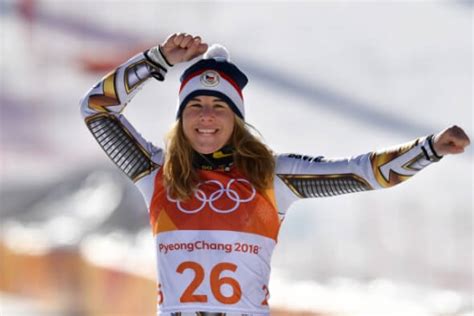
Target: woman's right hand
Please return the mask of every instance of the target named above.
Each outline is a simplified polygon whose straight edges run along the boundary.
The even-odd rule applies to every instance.
[[[161,51],[164,56],[169,63],[173,65],[177,64],[181,62],[185,62],[197,57],[207,51],[208,45],[205,43],[201,42],[201,38],[198,36],[193,36],[186,33],[176,33],[171,35],[160,45]]]

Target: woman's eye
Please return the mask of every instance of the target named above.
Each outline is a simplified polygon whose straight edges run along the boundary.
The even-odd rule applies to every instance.
[[[190,104],[189,107],[196,108],[200,108],[203,106],[200,104],[196,103],[194,104]]]
[[[226,107],[222,104],[215,104],[214,107],[216,108],[220,108],[218,109],[222,108]]]

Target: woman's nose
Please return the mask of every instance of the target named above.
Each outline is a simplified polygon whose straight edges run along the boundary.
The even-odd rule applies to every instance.
[[[200,115],[201,118],[212,118],[214,115],[214,111],[212,107],[208,107],[204,106],[201,110]]]

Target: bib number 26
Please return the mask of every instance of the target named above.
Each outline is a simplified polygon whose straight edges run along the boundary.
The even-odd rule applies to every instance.
[[[229,277],[221,277],[221,273],[227,270],[233,272],[237,271],[237,265],[227,262],[223,262],[216,265],[211,269],[210,276],[210,287],[213,295],[218,302],[225,304],[234,304],[240,301],[242,292],[239,284],[236,279]],[[204,268],[198,263],[191,261],[185,261],[178,266],[176,272],[182,274],[185,270],[190,269],[194,271],[194,277],[190,284],[186,288],[180,298],[180,303],[199,302],[207,302],[209,296],[195,293],[197,289],[206,278]],[[231,295],[227,296],[222,293],[221,289],[223,285],[227,285],[231,287],[232,290]]]

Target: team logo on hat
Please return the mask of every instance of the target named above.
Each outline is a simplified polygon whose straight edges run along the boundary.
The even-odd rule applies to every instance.
[[[213,87],[218,85],[220,81],[220,76],[216,71],[208,70],[210,71],[206,71],[201,75],[200,80],[203,85],[209,87]]]

